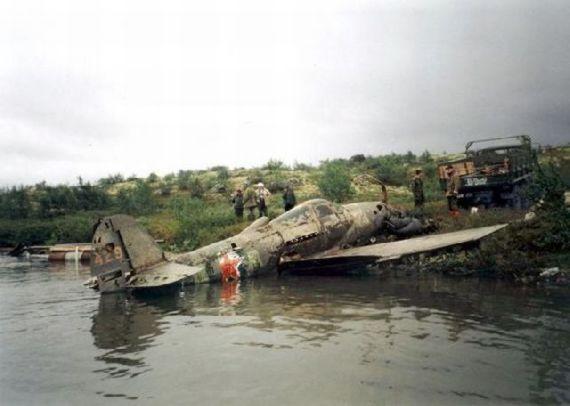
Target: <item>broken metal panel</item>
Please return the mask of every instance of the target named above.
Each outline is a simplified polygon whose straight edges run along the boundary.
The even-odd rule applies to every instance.
[[[506,224],[493,226],[476,228],[458,231],[444,234],[423,236],[389,243],[381,243],[337,251],[333,253],[327,253],[317,254],[307,258],[308,259],[340,258],[343,257],[376,257],[379,262],[400,258],[407,255],[422,253],[477,241],[507,226]]]
[[[131,277],[125,287],[128,288],[148,288],[171,285],[195,278],[197,274],[204,271],[204,266],[196,266],[194,267],[172,262],[168,262],[146,270]]]
[[[350,218],[350,226],[343,237],[339,245],[342,246],[358,244],[361,242],[366,241],[376,233],[381,225],[381,221],[380,214],[378,210],[378,203],[372,202],[367,202],[365,203],[356,203],[348,204],[343,206],[347,213],[347,217]]]
[[[92,240],[93,248],[90,259],[91,265],[91,274],[97,279],[96,287],[102,292],[118,291],[124,289],[134,274],[164,261],[162,251],[147,232],[140,227],[131,216],[116,215],[99,220],[96,226]]]
[[[91,275],[96,276],[114,270],[121,269],[125,265],[127,270],[129,268],[128,259],[123,249],[123,245],[119,234],[113,228],[110,218],[100,220],[96,228],[93,237],[93,250],[91,253]]]
[[[145,231],[131,218],[127,216],[119,216],[111,217],[111,222],[115,231],[118,232],[129,257],[132,268],[137,269],[148,267],[157,264],[163,260],[163,256],[162,251],[159,246],[155,243],[153,238]]]

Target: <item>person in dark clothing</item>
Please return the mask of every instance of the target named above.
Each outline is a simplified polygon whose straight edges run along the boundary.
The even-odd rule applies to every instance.
[[[235,214],[238,219],[243,219],[244,207],[244,197],[243,193],[241,189],[237,189],[233,196],[232,201],[234,208]]]
[[[415,172],[413,179],[412,177],[411,187],[414,197],[414,203],[416,209],[423,209],[424,204],[425,200],[423,184],[423,175],[421,169],[416,169]]]
[[[283,196],[284,210],[287,211],[291,210],[295,205],[296,203],[296,199],[293,188],[290,184],[288,184],[283,194]]]

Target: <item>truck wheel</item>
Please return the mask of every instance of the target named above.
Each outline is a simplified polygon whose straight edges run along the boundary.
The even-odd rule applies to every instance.
[[[528,198],[526,188],[522,189],[521,190],[520,200],[521,202],[521,209],[526,210],[530,207],[530,199]]]
[[[513,188],[511,203],[511,207],[518,210],[523,210],[528,209],[529,205],[529,200],[527,196],[527,192],[525,187],[518,185]]]

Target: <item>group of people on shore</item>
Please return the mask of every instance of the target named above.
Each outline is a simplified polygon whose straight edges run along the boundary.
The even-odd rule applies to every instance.
[[[242,220],[247,209],[247,219],[252,220],[256,217],[255,210],[258,209],[258,217],[268,216],[268,200],[271,194],[264,184],[260,182],[255,187],[245,184],[245,192],[238,188],[232,196],[232,202],[236,217]],[[459,186],[459,177],[452,165],[447,165],[446,170],[447,179],[446,186],[446,196],[448,204],[448,209],[451,215],[455,217],[459,215],[457,203],[457,197]],[[423,210],[425,200],[423,174],[422,169],[415,169],[414,174],[411,180],[410,187],[414,197],[414,205],[417,210]],[[296,204],[296,197],[292,185],[288,183],[282,195],[284,211],[290,211]]]
[[[252,220],[256,217],[255,210],[258,210],[259,217],[268,216],[268,200],[271,195],[270,191],[266,188],[264,184],[260,182],[254,187],[246,185],[245,192],[240,189],[236,190],[232,197],[232,201],[235,213],[237,218],[242,219],[244,215],[244,211],[247,210],[247,216],[248,220]],[[296,199],[292,185],[288,184],[283,193],[283,202],[284,210],[287,211],[291,210],[296,204]]]
[[[448,209],[451,215],[455,217],[459,215],[459,212],[457,204],[457,197],[460,184],[459,181],[459,177],[455,169],[452,165],[447,165],[446,170],[446,187],[445,191],[448,204]],[[425,200],[423,178],[423,174],[421,169],[415,169],[413,177],[411,181],[410,188],[414,196],[414,205],[417,210],[423,210]]]

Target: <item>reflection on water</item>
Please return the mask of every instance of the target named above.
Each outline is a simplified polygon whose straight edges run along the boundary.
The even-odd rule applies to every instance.
[[[184,399],[196,402],[264,404],[268,402],[314,404],[381,403],[570,403],[570,331],[568,290],[536,290],[485,280],[406,276],[343,278],[296,277],[266,278],[225,285],[199,285],[156,297],[120,294],[98,295],[77,286],[85,274],[83,270],[57,269],[40,266],[19,268],[15,264],[0,265],[0,290],[4,313],[1,320],[2,360],[13,367],[0,375],[0,393],[13,403],[37,403],[40,399],[56,405],[60,399],[87,398],[93,404],[132,399],[145,403],[185,404]],[[40,333],[34,327],[46,322],[67,333],[66,344],[59,346],[50,328]],[[74,371],[60,375],[48,373],[64,356],[75,361],[62,363]],[[42,383],[30,382],[40,394],[32,394],[23,382],[33,373],[41,376]],[[75,382],[64,398],[60,385],[70,381]],[[51,285],[51,294],[41,291],[41,284]],[[15,344],[16,350],[5,351],[4,344]],[[36,368],[24,363],[34,359]]]

